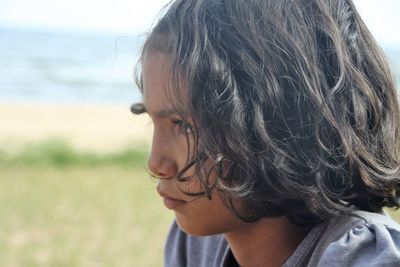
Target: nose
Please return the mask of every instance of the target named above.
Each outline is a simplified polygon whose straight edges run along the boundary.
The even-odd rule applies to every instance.
[[[176,175],[177,171],[177,165],[172,155],[171,150],[162,143],[156,141],[156,139],[153,135],[153,141],[150,155],[148,159],[147,165],[150,172],[154,175],[159,178],[172,178]]]
[[[149,158],[147,163],[149,171],[155,176],[159,178],[170,178],[174,177],[177,171],[176,170],[176,166],[173,161],[167,158],[163,157],[154,156],[152,153]]]

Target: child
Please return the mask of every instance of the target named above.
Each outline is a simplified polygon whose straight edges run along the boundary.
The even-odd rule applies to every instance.
[[[154,123],[153,143],[148,163],[150,173],[159,179],[157,189],[166,207],[175,211],[176,221],[170,230],[165,249],[165,267],[191,266],[196,267],[229,266],[400,266],[400,227],[381,211],[383,206],[398,207],[400,182],[399,109],[394,82],[384,57],[350,0],[174,0],[150,33],[143,48],[139,85],[143,94],[143,103],[132,105],[132,111],[137,114],[147,112]]]

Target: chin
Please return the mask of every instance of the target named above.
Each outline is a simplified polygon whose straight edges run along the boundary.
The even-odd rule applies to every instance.
[[[223,233],[218,231],[214,229],[212,229],[213,227],[206,225],[199,225],[199,223],[197,223],[191,224],[184,220],[178,218],[180,217],[178,216],[175,218],[180,229],[184,232],[189,235],[198,236],[206,236],[218,234]]]
[[[186,218],[180,214],[176,213],[176,221],[180,229],[187,234],[195,236],[206,236],[226,233],[235,229],[235,225],[230,224],[233,222],[226,222],[219,220],[214,217],[210,216],[204,216],[193,219]]]

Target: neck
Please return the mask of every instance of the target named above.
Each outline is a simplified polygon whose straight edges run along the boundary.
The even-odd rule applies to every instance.
[[[239,229],[232,232],[225,233],[225,237],[228,242],[234,256],[236,260],[241,267],[269,267],[282,266],[295,250],[310,228],[302,228],[290,223],[286,217],[279,217],[277,218],[263,218],[256,222],[247,224]]]

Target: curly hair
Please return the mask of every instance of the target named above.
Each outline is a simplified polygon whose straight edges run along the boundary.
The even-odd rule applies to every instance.
[[[177,0],[172,2],[147,37],[142,51],[158,51],[169,55],[172,65],[168,97],[178,111],[183,112],[179,94],[183,78],[189,95],[188,107],[195,124],[195,156],[188,160],[186,169],[194,165],[204,188],[203,194],[209,197],[213,187],[220,191],[230,209],[244,221],[253,221],[266,217],[286,215],[293,223],[309,225],[355,209],[378,211],[384,206],[399,207],[400,163],[399,129],[400,113],[394,80],[384,56],[350,0]],[[218,176],[217,183],[210,185],[202,167],[204,158],[211,159]],[[246,214],[239,214],[231,201],[240,198]],[[142,113],[141,104],[131,106],[134,113]]]

